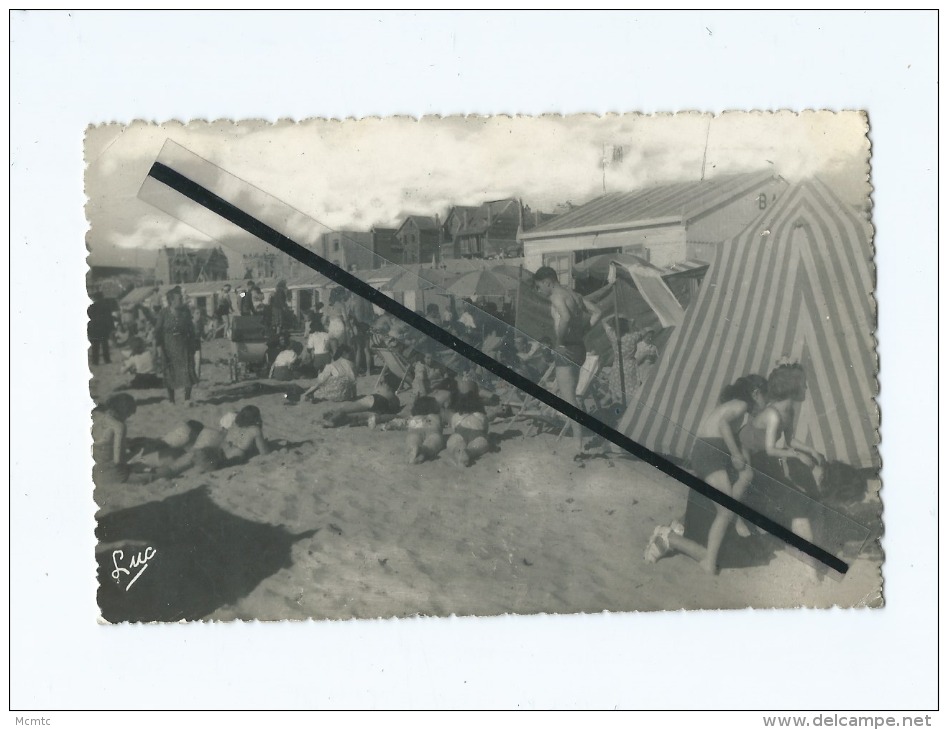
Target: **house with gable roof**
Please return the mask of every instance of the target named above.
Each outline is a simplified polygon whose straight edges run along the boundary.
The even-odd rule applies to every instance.
[[[406,264],[417,263],[429,263],[440,258],[440,249],[441,227],[437,216],[433,217],[417,215],[408,215],[396,231],[395,235],[402,253],[402,260],[396,263]]]
[[[508,255],[510,249],[519,249],[518,234],[522,220],[520,201],[514,199],[504,199],[493,201],[488,201],[478,206],[453,206],[448,213],[442,228],[443,234],[442,255],[443,259],[460,258],[489,258]]]

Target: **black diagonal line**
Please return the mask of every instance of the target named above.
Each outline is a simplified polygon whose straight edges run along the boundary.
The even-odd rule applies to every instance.
[[[715,489],[687,471],[545,389],[384,294],[362,280],[304,247],[180,173],[156,161],[149,172],[149,176],[221,217],[407,323],[427,336],[556,410],[563,415],[722,506],[838,572],[845,574],[849,566],[838,557],[797,535],[765,515]]]

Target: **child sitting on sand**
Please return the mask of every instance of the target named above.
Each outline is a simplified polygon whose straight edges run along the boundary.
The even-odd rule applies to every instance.
[[[452,410],[458,394],[459,385],[454,372],[446,368],[439,375],[437,379],[431,383],[431,389],[430,396],[434,398],[442,409],[448,410]]]
[[[429,396],[422,396],[416,399],[412,407],[412,416],[407,423],[407,428],[409,432],[407,437],[408,459],[408,464],[420,464],[426,460],[433,459],[445,448],[445,441],[443,435],[443,423],[440,404],[433,398]]]
[[[339,345],[334,354],[334,360],[321,371],[314,385],[302,394],[302,398],[315,402],[322,400],[337,402],[351,401],[356,395],[356,378],[351,348],[347,345]]]
[[[401,409],[401,404],[395,392],[399,384],[399,378],[390,372],[386,372],[382,377],[374,393],[344,404],[323,414],[323,426],[329,428],[351,425],[351,426],[366,425],[373,427],[377,424],[392,420]]]
[[[108,483],[124,483],[128,480],[129,470],[126,463],[125,444],[127,419],[135,413],[137,408],[135,398],[125,393],[111,396],[104,404],[95,408],[92,413],[92,433],[93,443],[92,450],[94,462],[93,471],[93,480],[96,487]]]
[[[299,369],[302,361],[301,354],[303,349],[301,343],[291,340],[288,333],[284,333],[281,337],[280,351],[273,360],[269,373],[269,378],[282,381],[290,381],[299,377]]]
[[[144,340],[139,337],[131,337],[128,342],[130,351],[121,369],[121,373],[129,373],[133,375],[131,382],[124,388],[131,389],[138,389],[159,388],[163,387],[163,381],[155,372],[154,354],[145,344]]]
[[[429,364],[431,360],[431,355],[426,355],[423,359],[419,360],[413,364],[412,369],[413,376],[412,381],[412,392],[417,397],[427,396],[431,390],[431,382],[432,370]]]
[[[488,420],[475,383],[468,381],[462,381],[462,392],[458,395],[455,406],[456,411],[451,418],[451,424],[454,432],[447,441],[447,447],[454,462],[459,466],[468,467],[476,459],[489,451],[490,447],[488,440]]]

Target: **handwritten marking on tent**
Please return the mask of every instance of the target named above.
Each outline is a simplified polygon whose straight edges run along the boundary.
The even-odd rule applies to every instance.
[[[149,172],[149,177],[293,258],[403,321],[438,343],[452,350],[582,426],[708,498],[839,573],[845,574],[849,567],[843,560],[792,532],[767,516],[720,492],[677,465],[614,429],[465,342],[379,291],[357,277],[316,254],[188,177],[156,160]],[[229,174],[217,169],[218,174]]]

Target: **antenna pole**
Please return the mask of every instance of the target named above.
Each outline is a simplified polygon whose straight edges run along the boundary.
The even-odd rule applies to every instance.
[[[707,158],[708,144],[710,133],[711,120],[714,118],[710,117],[708,123],[706,134],[706,138],[704,147],[702,163],[701,170],[701,181],[704,181],[705,177],[706,164]]]
[[[602,146],[601,167],[602,165],[602,185],[603,193],[607,192],[606,191],[606,166],[605,147],[605,143]]]

